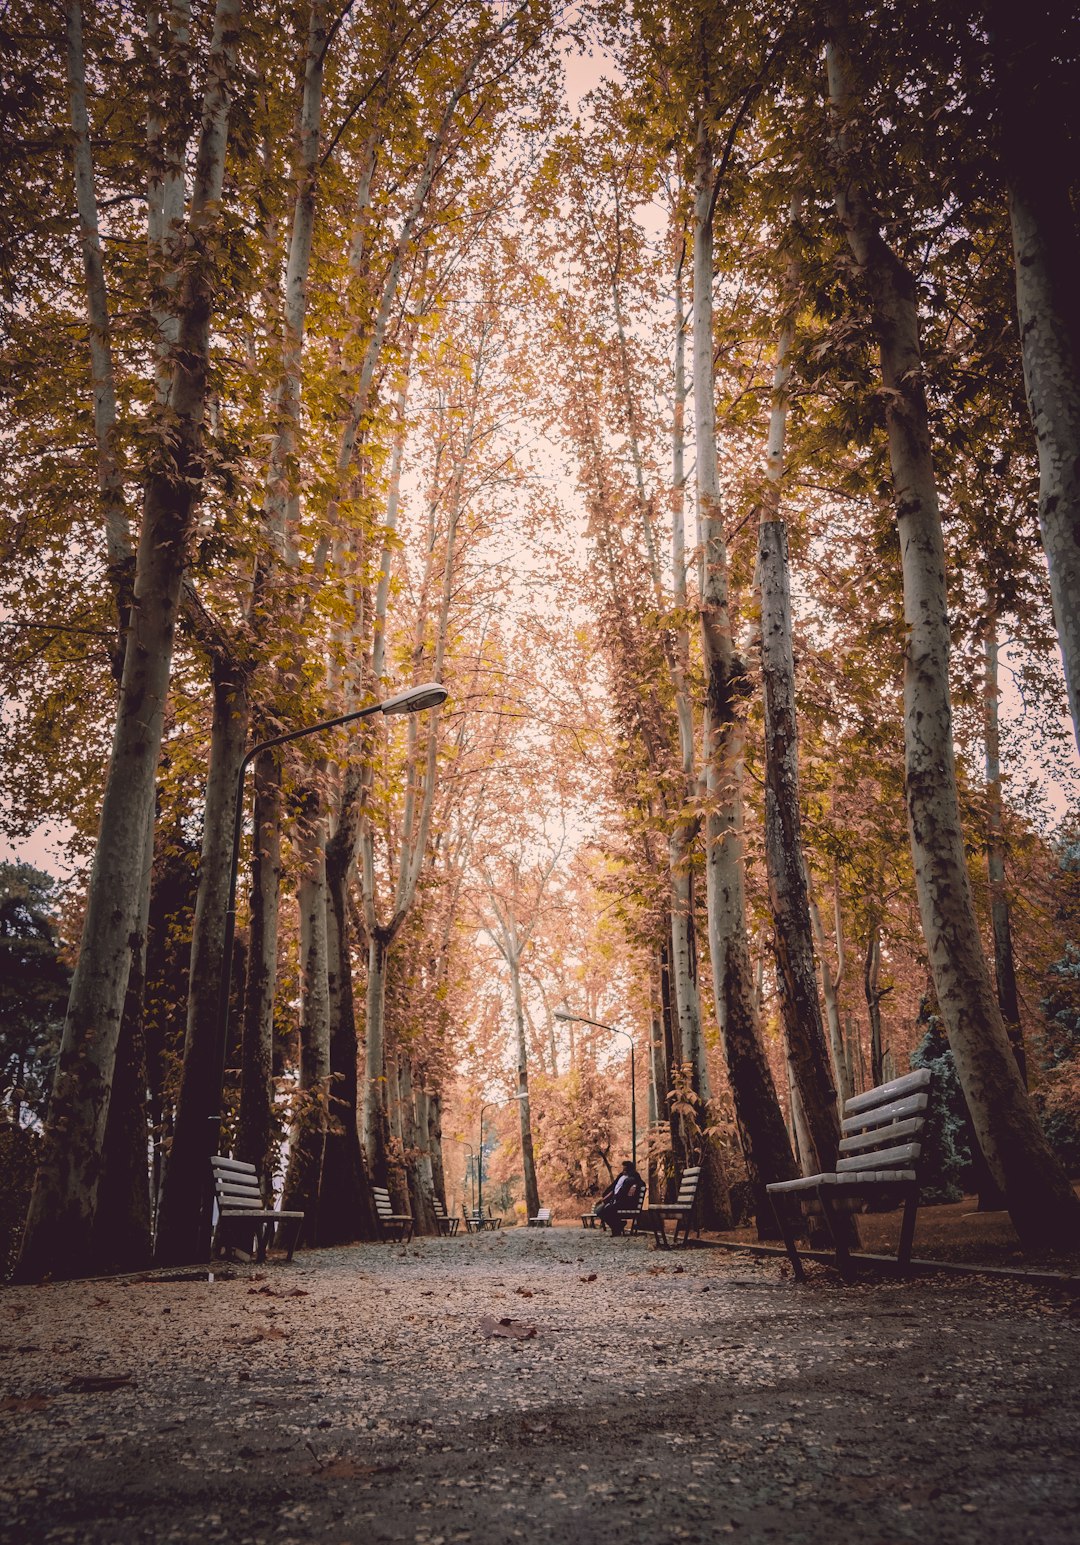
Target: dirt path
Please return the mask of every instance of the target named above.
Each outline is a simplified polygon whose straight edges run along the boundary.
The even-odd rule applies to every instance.
[[[233,1280],[75,1284],[0,1292],[4,1382],[0,1397],[0,1540],[98,1542],[224,1540],[240,1542],[556,1542],[711,1541],[719,1537],[818,1543],[1077,1541],[1080,1325],[1065,1303],[1027,1289],[970,1280],[795,1289],[774,1264],[703,1248],[668,1255],[582,1230],[558,1229],[321,1252],[289,1267],[237,1268]],[[537,1327],[526,1340],[484,1332],[484,1317]]]

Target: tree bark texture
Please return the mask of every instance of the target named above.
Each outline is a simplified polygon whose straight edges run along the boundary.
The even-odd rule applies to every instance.
[[[191,246],[179,292],[180,335],[175,364],[168,447],[162,443],[147,471],[131,621],[79,960],[73,980],[49,1116],[23,1238],[18,1274],[24,1281],[45,1274],[76,1275],[88,1266],[109,1097],[141,895],[143,844],[152,811],[177,612],[194,507],[202,478],[202,442],[214,269],[211,247],[219,220],[239,0],[218,0],[210,50],[188,230]]]
[[[539,1210],[539,1197],[534,1154],[528,1084],[528,1059],[526,1033],[520,974],[520,956],[512,947],[506,956],[511,978],[515,1017],[517,1061],[517,1088],[525,1202],[528,1217],[535,1217]]]
[[[247,968],[245,984],[241,1055],[241,1087],[236,1156],[257,1166],[265,1200],[270,1200],[277,1161],[277,1130],[273,1098],[273,1042],[281,872],[281,770],[274,751],[262,752],[254,762],[254,807]]]
[[[304,1212],[303,1237],[308,1244],[316,1243],[320,1229],[320,1195],[327,1138],[331,1079],[327,928],[327,895],[325,861],[325,820],[320,789],[312,786],[306,793],[301,817],[298,848],[301,870],[298,895],[300,966],[300,1091],[307,1096],[294,1123],[282,1206]]]
[[[711,149],[704,124],[699,125],[694,225],[694,384],[699,521],[703,558],[701,621],[707,688],[705,759],[709,800],[706,822],[706,871],[709,939],[715,1001],[741,1137],[754,1191],[759,1230],[772,1228],[772,1209],[764,1188],[768,1182],[796,1178],[796,1168],[756,1017],[753,978],[746,932],[740,780],[743,732],[738,703],[744,690],[745,670],[735,651],[729,607],[727,550],[721,507],[715,436],[712,306],[713,264],[712,209],[713,178]]]
[[[989,10],[998,80],[999,125],[1012,228],[1017,304],[1026,392],[1038,449],[1040,530],[1049,570],[1051,594],[1075,735],[1080,748],[1080,304],[1076,277],[1080,269],[1080,235],[1069,180],[1050,147],[1068,143],[1067,115],[1075,112],[1075,84],[1061,63],[1075,57],[1074,43],[1067,31],[1077,24],[1073,7],[1040,0],[1022,8],[1003,0],[991,0]]]
[[[996,617],[990,616],[984,646],[984,729],[987,814],[987,860],[997,999],[1022,1079],[1027,1086],[1026,1056],[1020,1019],[1011,930],[1010,908],[1006,880],[1003,805],[1000,759],[998,644]]]
[[[835,1169],[840,1132],[837,1092],[819,1004],[799,804],[798,752],[787,535],[783,520],[768,520],[759,524],[758,572],[761,600],[761,649],[765,718],[765,851],[781,1001],[788,1050],[805,1123],[808,1151],[800,1137],[801,1159],[814,1165],[811,1174]]]
[[[154,850],[154,835],[152,822],[146,831],[138,942],[133,951],[118,1046],[103,1149],[103,1167],[93,1234],[94,1269],[103,1273],[140,1270],[150,1264],[152,1253],[152,1215],[147,1156],[149,1151],[147,1056],[143,1017]]]
[[[165,1171],[155,1253],[162,1265],[204,1260],[210,1243],[210,1158],[217,1148],[219,1115],[224,1097],[222,1070],[223,1049],[219,1043],[219,996],[226,949],[234,949],[234,939],[225,939],[237,780],[246,745],[249,712],[246,683],[229,661],[218,659],[211,666],[214,698],[209,765],[205,793],[199,879],[192,938],[187,1020],[182,1069],[171,1146]]]
[[[135,561],[124,492],[123,471],[116,446],[117,406],[111,343],[111,325],[100,238],[92,150],[86,97],[85,60],[82,38],[82,7],[78,0],[69,0],[66,9],[67,61],[73,164],[87,306],[88,336],[93,392],[93,415],[97,455],[97,476],[104,520],[107,566],[116,603],[117,643],[112,652],[115,676],[121,676]]]
[[[389,947],[386,929],[371,929],[369,935],[365,1029],[365,1076],[362,1109],[362,1140],[367,1170],[372,1183],[384,1186],[389,1184],[389,1123],[384,1045],[385,977]]]
[[[331,1128],[327,1135],[319,1214],[320,1220],[318,1244],[333,1244],[379,1237],[359,1136],[358,1073],[359,1050],[353,993],[347,889],[350,855],[331,837],[326,854],[327,896],[327,947],[330,1018]]]
[[[980,1146],[996,1181],[1002,1186],[1016,1231],[1027,1247],[1071,1244],[1080,1234],[1080,1206],[1060,1165],[1051,1153],[1021,1079],[997,1002],[978,931],[967,869],[957,790],[948,674],[949,634],[944,548],[924,390],[915,286],[911,275],[884,240],[863,177],[854,136],[855,99],[844,11],[837,5],[830,10],[827,64],[835,140],[837,212],[868,292],[886,396],[886,421],[902,559],[905,622],[909,631],[904,664],[906,786],[909,830],[919,905],[935,989]]]

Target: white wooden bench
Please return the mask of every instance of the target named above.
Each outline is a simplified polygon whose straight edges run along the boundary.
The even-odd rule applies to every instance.
[[[701,1166],[688,1166],[682,1174],[676,1199],[670,1203],[662,1203],[649,1208],[636,1220],[633,1231],[637,1233],[652,1232],[657,1248],[668,1248],[678,1245],[681,1228],[684,1249],[688,1243],[691,1222],[701,1175]],[[674,1227],[670,1241],[667,1234],[667,1222],[674,1220]]]
[[[529,1227],[552,1227],[552,1212],[550,1208],[540,1207],[536,1216],[528,1219],[527,1223]]]
[[[838,1268],[847,1281],[852,1277],[852,1262],[841,1231],[834,1225],[836,1202],[870,1197],[876,1199],[894,1196],[905,1203],[896,1261],[902,1274],[908,1267],[913,1243],[919,1193],[917,1169],[932,1077],[930,1069],[921,1069],[850,1098],[845,1105],[836,1171],[767,1185],[796,1279],[805,1280],[789,1210],[774,1199],[789,1196],[819,1202],[833,1238]]]
[[[441,1235],[453,1236],[457,1233],[461,1219],[448,1215],[446,1208],[440,1199],[436,1197],[431,1200],[438,1228]]]
[[[291,1260],[304,1216],[303,1211],[284,1211],[265,1208],[255,1164],[215,1155],[211,1161],[218,1215],[210,1251],[214,1257],[229,1245],[255,1254],[259,1262],[264,1261],[270,1239],[275,1229],[285,1225],[283,1243],[287,1243],[287,1259]]]
[[[379,1229],[383,1238],[407,1243],[411,1240],[413,1231],[413,1220],[410,1214],[395,1214],[388,1188],[373,1186],[372,1192]]]

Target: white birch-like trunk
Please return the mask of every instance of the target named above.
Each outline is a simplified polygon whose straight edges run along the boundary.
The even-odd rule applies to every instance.
[[[864,170],[852,145],[850,126],[857,110],[844,10],[830,8],[827,64],[836,158],[835,200],[840,220],[870,295],[874,330],[878,342],[901,553],[907,645],[905,653],[904,688],[907,811],[917,894],[934,986],[979,1144],[1023,1243],[1033,1247],[1074,1243],[1080,1233],[1080,1206],[1059,1163],[1051,1153],[1021,1079],[994,992],[974,912],[957,791],[948,667],[950,643],[944,548],[925,397],[914,279],[881,236],[878,219],[864,184]]]
[[[152,818],[156,777],[187,544],[202,474],[202,430],[206,402],[209,335],[214,293],[207,243],[219,220],[239,9],[236,0],[218,0],[210,49],[189,224],[197,256],[189,260],[179,289],[181,326],[172,397],[174,432],[147,469],[135,581],[132,629],[126,647],[118,713],[89,888],[79,960],[73,980],[47,1126],[17,1268],[24,1281],[44,1274],[77,1275],[88,1264],[112,1074],[131,958],[131,940],[139,925],[145,833]]]
[[[699,126],[693,238],[693,360],[699,530],[702,549],[701,626],[707,689],[705,756],[709,810],[706,820],[706,870],[709,937],[715,1002],[745,1155],[754,1186],[759,1226],[768,1226],[772,1209],[764,1190],[766,1182],[795,1178],[795,1166],[769,1065],[760,1038],[746,928],[741,791],[743,728],[739,699],[745,688],[745,670],[735,651],[729,610],[728,565],[716,452],[712,320],[713,252],[712,213],[713,181],[712,151],[703,122]]]

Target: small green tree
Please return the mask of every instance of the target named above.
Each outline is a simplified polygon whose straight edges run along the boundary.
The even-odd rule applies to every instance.
[[[924,1035],[909,1059],[912,1070],[928,1068],[933,1076],[922,1143],[920,1196],[924,1203],[960,1201],[972,1167],[972,1142],[965,1103],[954,1061],[942,1020],[931,1011],[928,1000],[923,998],[917,1023],[924,1028]]]
[[[0,863],[0,1068],[6,1117],[14,1128],[37,1124],[44,1119],[70,984],[70,971],[60,954],[60,944],[52,914],[56,886],[51,876],[25,863]]]
[[[0,1279],[6,1278],[13,1266],[40,1146],[40,1128],[44,1118],[59,1046],[71,974],[60,954],[60,944],[51,911],[56,885],[50,876],[26,864],[4,863],[0,865],[0,1081],[3,1085],[0,1113]]]

